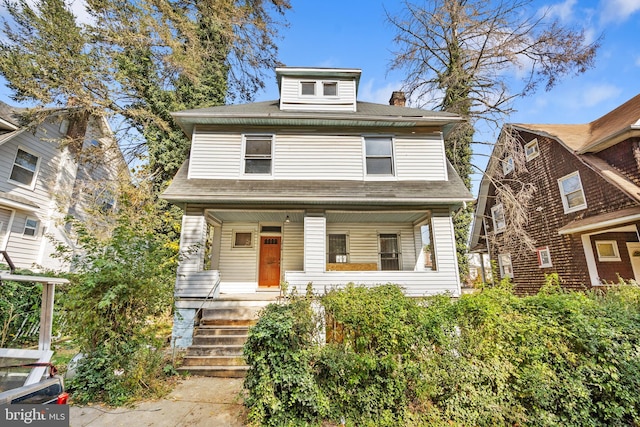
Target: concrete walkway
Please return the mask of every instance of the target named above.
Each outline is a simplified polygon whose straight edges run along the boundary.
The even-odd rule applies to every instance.
[[[242,404],[241,394],[243,379],[229,378],[191,377],[182,380],[170,394],[162,400],[152,401],[145,401],[132,408],[107,408],[100,406],[80,406],[70,405],[70,427],[138,427],[145,426],[168,427],[188,426],[199,427],[244,427],[245,410]]]

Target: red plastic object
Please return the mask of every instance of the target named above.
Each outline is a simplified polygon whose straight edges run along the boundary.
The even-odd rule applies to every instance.
[[[65,393],[60,394],[57,398],[56,404],[67,404],[68,402],[69,395],[67,392],[63,392]]]

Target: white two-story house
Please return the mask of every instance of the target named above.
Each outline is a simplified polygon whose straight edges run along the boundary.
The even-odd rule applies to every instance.
[[[38,123],[23,125],[20,116],[25,111],[0,102],[0,251],[5,251],[16,268],[20,269],[65,271],[71,268],[55,256],[56,244],[63,243],[74,249],[75,242],[64,222],[64,216],[71,215],[81,220],[91,215],[85,208],[98,203],[108,206],[113,204],[114,195],[111,191],[123,171],[127,172],[127,165],[104,117],[78,113],[71,109],[51,109],[45,119]],[[8,264],[5,258],[0,255],[0,263]]]
[[[185,257],[180,265],[176,285],[177,313],[189,320],[205,298],[228,294],[252,294],[279,288],[282,282],[303,292],[309,283],[317,293],[349,283],[371,286],[388,283],[400,284],[411,297],[447,292],[455,296],[460,290],[452,216],[472,196],[445,157],[443,135],[448,128],[461,120],[458,115],[405,107],[402,97],[401,106],[358,102],[357,98],[360,69],[293,68],[285,67],[276,69],[280,100],[174,112],[173,117],[192,141],[189,159],[181,168],[162,197],[184,209],[181,249]],[[182,345],[190,342],[186,332]]]

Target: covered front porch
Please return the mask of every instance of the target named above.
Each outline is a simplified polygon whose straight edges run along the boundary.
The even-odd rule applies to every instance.
[[[304,290],[310,282],[315,292],[323,292],[332,287],[351,283],[373,285],[392,282],[403,286],[409,295],[418,296],[447,292],[457,296],[460,291],[452,223],[449,209],[380,210],[376,211],[348,210],[298,210],[292,209],[253,210],[189,208],[183,219],[181,250],[184,256],[179,268],[175,295],[179,298],[215,298],[221,294],[252,293],[279,289],[281,283],[286,282],[289,289]]]

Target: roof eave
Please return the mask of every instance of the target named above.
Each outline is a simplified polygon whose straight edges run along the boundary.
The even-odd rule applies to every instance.
[[[640,126],[636,125],[631,125],[592,143],[578,151],[578,154],[584,154],[590,152],[599,152],[619,143],[626,139],[633,137],[640,137]]]

